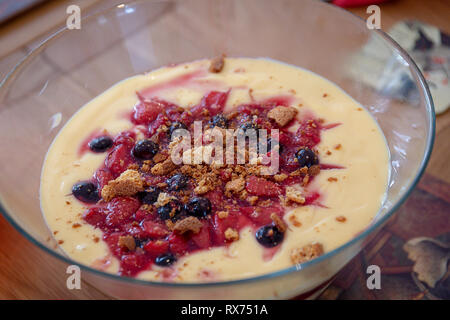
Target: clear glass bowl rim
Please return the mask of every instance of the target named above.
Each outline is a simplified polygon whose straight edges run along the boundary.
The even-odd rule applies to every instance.
[[[337,248],[315,259],[274,272],[253,277],[233,280],[214,282],[186,282],[182,283],[174,282],[158,282],[125,277],[114,274],[101,271],[80,263],[51,249],[32,236],[19,225],[0,202],[0,212],[15,229],[29,241],[46,252],[70,265],[77,265],[82,269],[97,275],[128,283],[149,286],[176,287],[200,287],[223,286],[265,280],[282,276],[305,269],[324,261],[332,257],[361,240],[363,240],[379,227],[383,225],[404,202],[412,192],[422,176],[425,170],[431,154],[435,137],[435,114],[433,101],[427,84],[421,72],[416,64],[404,49],[393,39],[380,29],[375,29],[371,31],[376,33],[384,40],[412,67],[412,71],[417,75],[418,82],[417,85],[424,91],[427,110],[430,116],[429,120],[428,137],[426,145],[426,149],[419,168],[418,173],[408,187],[401,199],[382,217],[377,222],[373,224],[349,241]],[[2,89],[26,63],[27,61],[35,56],[52,41],[64,35],[65,32],[70,31],[67,27],[63,27],[44,40],[35,48],[25,55],[6,76],[0,84],[0,98],[2,93]],[[87,21],[111,11],[125,8],[128,6],[142,1],[133,1],[125,3],[125,6],[117,5],[93,14],[86,15],[81,21]],[[324,3],[317,3],[317,5],[331,6],[330,10],[336,10],[337,14],[347,14],[350,19],[358,20],[365,25],[365,21],[358,16],[342,8],[332,5]],[[152,2],[169,2],[174,0],[158,0]]]

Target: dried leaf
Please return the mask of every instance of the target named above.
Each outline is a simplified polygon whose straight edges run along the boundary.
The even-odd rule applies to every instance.
[[[443,278],[447,271],[447,264],[450,257],[450,245],[430,238],[421,237],[409,240],[404,246],[403,248],[408,254],[408,258],[414,261],[413,271],[416,272],[419,280],[424,282],[434,289],[437,282]]]

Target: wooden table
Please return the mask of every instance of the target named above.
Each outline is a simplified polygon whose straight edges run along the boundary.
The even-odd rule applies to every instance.
[[[435,224],[442,220],[440,232],[448,233],[450,228],[448,216],[450,196],[449,192],[450,180],[450,167],[447,163],[450,152],[450,111],[438,117],[436,123],[436,140],[430,163],[422,180],[410,199],[401,209],[397,219],[388,225],[363,253],[353,260],[348,270],[344,270],[338,279],[321,297],[325,299],[380,298],[421,298],[425,295],[416,288],[406,292],[398,288],[410,285],[411,264],[395,266],[385,264],[390,261],[383,250],[387,247],[395,245],[395,241],[402,238],[403,219],[410,221],[417,217],[427,204],[432,202],[434,213],[431,218]],[[0,216],[0,299],[108,299],[106,295],[84,282],[81,290],[67,290],[66,285],[66,265],[34,246],[16,231],[4,218]],[[15,19],[0,27],[0,80],[28,52],[49,34],[65,22],[65,9],[72,1],[51,1]],[[386,30],[396,22],[406,18],[412,18],[433,24],[450,34],[450,1],[430,0],[426,2],[411,0],[398,0],[381,5],[382,28]],[[380,265],[386,265],[383,283],[389,290],[379,293],[369,292],[362,283],[365,278],[363,266],[374,261]],[[86,11],[97,11],[121,1],[80,0],[76,2]],[[416,221],[416,235],[434,236],[432,232],[424,227],[421,231],[420,221]],[[364,18],[368,16],[363,7],[349,10]],[[391,275],[400,275],[400,279]]]

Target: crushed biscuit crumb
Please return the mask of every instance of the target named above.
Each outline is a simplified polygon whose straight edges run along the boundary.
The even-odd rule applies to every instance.
[[[301,204],[304,204],[305,202],[305,197],[303,196],[301,191],[296,189],[293,187],[287,187],[286,190],[286,196],[288,200]]]
[[[299,221],[298,221],[296,216],[295,215],[291,215],[289,218],[289,220],[292,224],[293,226],[297,227],[301,227],[302,225],[303,224]]]
[[[273,221],[275,225],[281,232],[285,232],[287,230],[287,226],[285,222],[275,213],[272,213],[270,216],[271,220]]]
[[[340,216],[336,217],[336,219],[337,221],[343,223],[344,221],[345,223],[347,219],[345,218],[347,217],[342,216]]]
[[[320,172],[320,166],[318,165],[314,165],[309,168],[308,169],[308,174],[311,176],[315,176],[319,174]]]
[[[163,192],[160,192],[158,196],[157,201],[153,204],[157,207],[161,207],[165,205],[171,201],[172,200],[176,199],[176,198],[172,196],[167,193]]]
[[[197,233],[199,233],[203,225],[201,221],[197,218],[191,216],[178,221],[177,221],[173,227],[173,230],[181,234],[185,233],[186,232],[191,231],[196,234]]]
[[[278,106],[268,112],[267,115],[268,118],[273,120],[281,127],[285,126],[288,123],[296,116],[297,112],[297,111],[294,107],[290,107]]]
[[[169,157],[166,155],[161,153],[157,153],[153,158],[153,162],[155,163],[159,163],[167,159]]]
[[[221,55],[216,57],[211,60],[211,65],[210,63],[209,71],[213,73],[218,73],[222,71],[224,66],[225,60],[225,55],[223,54]]]
[[[139,170],[139,165],[135,163],[128,165],[127,169],[132,170]]]
[[[108,202],[115,197],[120,196],[130,196],[134,195],[139,192],[144,190],[144,185],[139,172],[135,170],[129,169],[122,173],[119,177],[114,180],[109,181],[108,184],[104,186],[101,192],[101,195],[104,200]]]
[[[330,182],[334,182],[338,181],[338,179],[334,177],[329,177],[327,180]]]
[[[226,211],[221,211],[217,213],[217,214],[220,219],[224,219],[228,217],[228,212]]]
[[[240,192],[244,189],[245,185],[245,179],[241,177],[240,177],[227,182],[227,184],[225,186],[225,194],[227,195],[231,195],[231,193],[236,193],[236,194]]]
[[[238,231],[232,228],[227,228],[224,234],[226,239],[230,241],[235,241],[239,240],[239,235]]]
[[[125,236],[120,236],[118,241],[118,245],[121,247],[126,247],[128,250],[133,251],[135,250],[136,246],[136,244],[134,239],[131,235],[127,235]]]
[[[281,182],[288,178],[288,175],[284,173],[280,173],[282,174],[278,174],[274,175],[274,180],[277,182]]]
[[[318,243],[312,243],[314,244],[309,244],[304,246],[301,248],[294,248],[291,252],[291,259],[292,263],[297,264],[299,264],[313,259],[323,254],[324,252],[322,244]]]
[[[258,196],[251,196],[247,198],[247,200],[251,205],[255,205],[259,198]]]
[[[168,174],[177,168],[177,166],[172,162],[171,158],[167,158],[165,161],[155,164],[151,169],[151,173],[154,175],[164,175]]]
[[[194,189],[194,192],[199,195],[204,194],[214,189],[215,185],[213,180],[209,177],[205,177],[198,182],[198,186]]]

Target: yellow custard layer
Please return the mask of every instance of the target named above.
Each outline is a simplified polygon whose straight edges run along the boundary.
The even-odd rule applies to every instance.
[[[298,109],[297,117],[301,118],[306,112],[312,112],[327,123],[342,123],[338,127],[322,132],[321,141],[317,148],[322,162],[336,164],[346,168],[337,170],[322,170],[308,188],[319,191],[323,196],[320,202],[326,207],[312,206],[299,207],[288,212],[284,218],[289,227],[281,246],[271,260],[263,259],[264,248],[255,240],[254,232],[247,228],[241,231],[240,239],[229,246],[209,249],[184,256],[173,266],[176,276],[171,280],[189,282],[225,280],[243,278],[269,273],[291,266],[290,253],[292,249],[314,242],[322,243],[326,253],[344,244],[369,225],[379,210],[385,197],[389,173],[389,155],[384,137],[376,122],[365,109],[334,84],[308,71],[268,59],[226,58],[224,69],[219,73],[207,73],[210,61],[206,60],[162,68],[144,75],[135,76],[122,81],[85,105],[70,119],[58,135],[49,150],[42,171],[40,196],[42,210],[49,228],[56,233],[55,238],[62,241],[61,246],[68,256],[81,263],[113,273],[117,273],[119,262],[109,254],[106,244],[101,240],[102,232],[85,223],[81,216],[86,208],[70,194],[72,186],[77,181],[89,179],[104,160],[105,154],[86,153],[79,157],[78,150],[83,140],[93,131],[104,128],[112,135],[133,127],[132,123],[124,116],[138,101],[136,91],[167,82],[184,74],[201,71],[193,83],[175,88],[161,86],[156,95],[161,98],[187,108],[196,104],[207,91],[232,89],[225,110],[229,111],[240,104],[250,102],[249,89],[253,89],[251,95],[258,101],[277,95],[293,95],[295,99],[292,105]],[[138,278],[162,281],[161,267],[153,266],[151,270],[140,273]],[[302,226],[293,226],[292,215]],[[346,217],[346,222],[340,222],[335,219],[341,216]],[[82,227],[72,228],[78,222]]]

